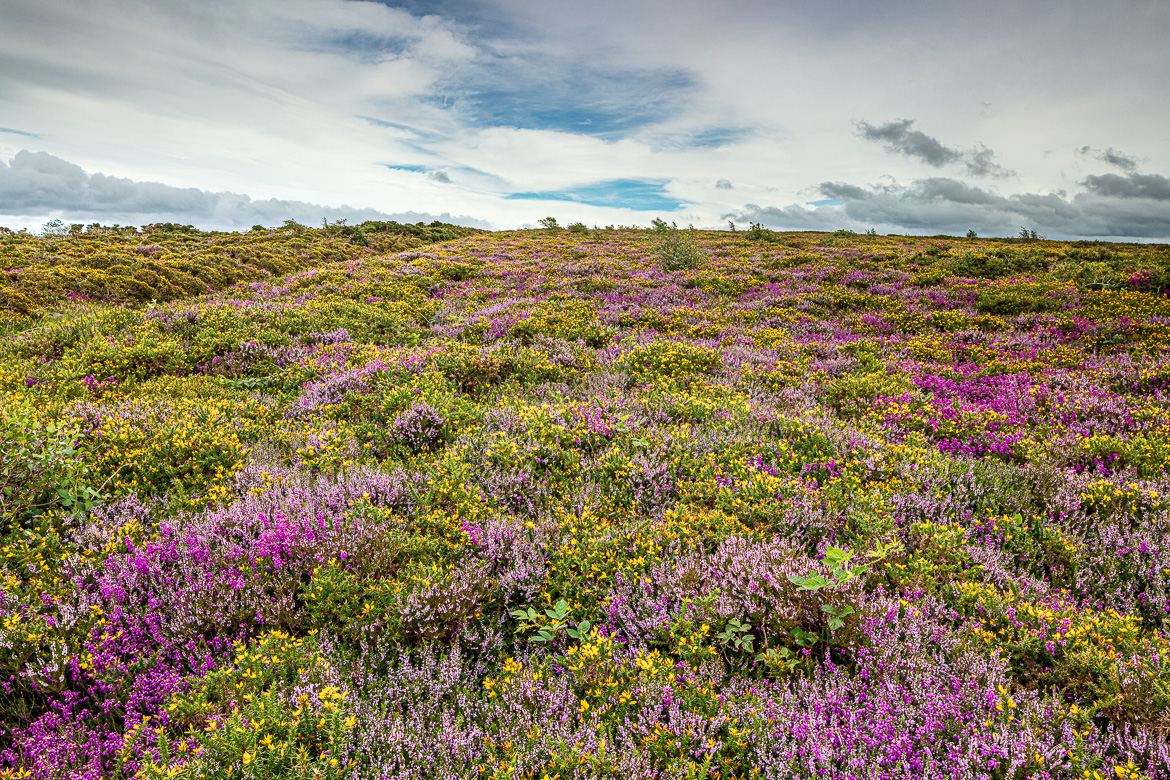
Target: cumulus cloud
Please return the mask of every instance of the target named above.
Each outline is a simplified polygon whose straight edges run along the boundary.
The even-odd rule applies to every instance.
[[[247,195],[230,192],[210,192],[194,188],[181,188],[155,182],[143,182],[96,173],[88,174],[80,166],[47,153],[22,150],[8,163],[0,162],[0,214],[16,216],[58,216],[69,219],[149,223],[169,221],[195,224],[207,228],[234,229],[258,224],[277,225],[289,218],[308,225],[344,219],[354,223],[370,220],[409,222],[437,220],[477,227],[490,227],[485,221],[445,213],[437,215],[415,212],[390,214],[372,208],[356,208],[345,205],[335,207],[301,201],[276,199],[254,200]]]
[[[933,167],[940,168],[947,164],[962,163],[970,176],[1003,178],[1015,174],[994,161],[995,152],[980,144],[968,152],[946,146],[937,139],[912,128],[916,120],[900,119],[876,126],[864,121],[857,122],[858,133],[862,139],[883,145],[887,150],[920,160]]]
[[[1077,155],[1096,159],[1118,168],[1129,173],[1134,173],[1137,169],[1137,160],[1131,156],[1118,151],[1110,147],[1103,150],[1094,149],[1089,144],[1075,150]]]
[[[452,181],[448,173],[444,171],[439,170],[437,171],[432,171],[427,174],[428,178],[439,183],[450,184]]]
[[[731,181],[725,178],[717,180],[715,185],[717,189],[728,190],[734,189]]]
[[[836,205],[808,209],[798,205],[768,208],[748,203],[741,212],[726,216],[741,221],[756,221],[777,229],[827,229],[831,227],[879,225],[893,231],[960,234],[971,228],[988,235],[1014,235],[1021,225],[1041,231],[1054,238],[1132,238],[1163,239],[1170,236],[1170,211],[1164,202],[1170,198],[1170,180],[1163,176],[1130,174],[1126,177],[1110,174],[1085,180],[1086,190],[1070,196],[1065,193],[1020,193],[1005,195],[951,178],[935,177],[913,181],[909,186],[890,183],[862,187],[844,182],[822,182],[816,189]]]

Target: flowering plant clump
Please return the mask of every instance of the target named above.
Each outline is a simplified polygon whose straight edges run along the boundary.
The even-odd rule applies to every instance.
[[[1170,780],[1170,247],[1038,241],[739,231],[558,228],[550,217],[545,230],[494,233],[389,222],[220,234],[171,225],[0,234],[0,663],[0,778],[393,778],[1112,778]]]

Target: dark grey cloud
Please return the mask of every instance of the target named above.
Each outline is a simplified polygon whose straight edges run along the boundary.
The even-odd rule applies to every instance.
[[[733,189],[733,186],[730,180],[723,178],[716,181],[715,187],[718,189],[727,190]]]
[[[829,229],[835,227],[883,226],[887,231],[935,234],[961,234],[972,228],[984,235],[1015,235],[1021,226],[1036,230],[1053,238],[1112,238],[1163,239],[1170,236],[1170,180],[1163,176],[1131,174],[1125,177],[1109,174],[1084,181],[1085,191],[1070,196],[1066,193],[1021,193],[1005,195],[950,178],[934,177],[915,181],[908,185],[886,184],[863,187],[841,182],[823,182],[816,190],[836,203],[811,210],[798,205],[769,208],[747,203],[741,212],[724,215],[739,222],[759,222],[776,229]]]
[[[861,121],[857,123],[860,136],[865,140],[880,143],[889,150],[911,157],[917,158],[935,167],[941,167],[947,164],[961,160],[963,155],[960,151],[945,146],[936,139],[920,131],[912,129],[915,120],[899,119],[877,126]]]
[[[964,161],[969,175],[980,177],[1004,178],[1014,175],[1014,171],[1006,169],[994,161],[994,152],[980,143],[976,148],[965,154]]]
[[[1105,197],[1128,198],[1144,198],[1156,200],[1170,200],[1170,179],[1162,175],[1130,173],[1124,177],[1116,174],[1089,175],[1081,183],[1091,192]]]
[[[849,200],[861,200],[869,197],[871,193],[858,186],[839,182],[826,182],[821,184],[818,188],[820,192],[825,198],[844,201]]]
[[[1137,172],[1137,160],[1131,156],[1118,151],[1110,147],[1103,150],[1094,149],[1090,146],[1086,145],[1076,150],[1077,155],[1091,157],[1130,173]]]
[[[490,227],[485,221],[467,217],[416,212],[391,214],[368,208],[334,207],[301,201],[276,199],[254,200],[247,195],[230,192],[215,193],[193,188],[181,188],[159,183],[86,173],[80,166],[44,152],[22,151],[9,163],[0,162],[0,214],[15,216],[58,216],[67,220],[95,220],[125,223],[179,222],[195,224],[200,227],[234,229],[258,224],[278,225],[288,218],[309,225],[342,219],[355,223],[370,220],[409,222],[438,220],[478,227]]]
[[[427,174],[428,178],[434,181],[447,184],[451,183],[452,181],[448,173],[444,171],[439,170],[435,171],[432,171]]]
[[[865,140],[882,144],[887,150],[918,159],[938,169],[948,164],[962,163],[970,176],[1002,178],[1014,175],[1014,171],[1005,168],[994,161],[995,153],[981,143],[969,151],[948,147],[935,138],[912,128],[916,120],[900,119],[876,126],[864,121],[857,122],[858,134]]]

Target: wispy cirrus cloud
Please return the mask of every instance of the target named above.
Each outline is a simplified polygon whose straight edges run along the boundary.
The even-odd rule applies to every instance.
[[[41,137],[40,134],[4,127],[0,127],[0,133],[15,135],[30,138],[37,138]]]

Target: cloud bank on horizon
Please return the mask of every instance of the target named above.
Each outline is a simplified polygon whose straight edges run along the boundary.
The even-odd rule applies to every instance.
[[[728,3],[595,0],[588,4],[552,4],[538,0],[212,0],[194,5],[176,0],[9,0],[0,34],[0,225],[34,227],[49,219],[130,224],[170,221],[223,229],[340,219],[440,220],[501,228],[532,226],[545,215],[592,224],[647,224],[655,217],[703,227],[754,221],[775,229],[870,229],[891,233],[1013,235],[1023,226],[1055,238],[1167,240],[1170,231],[1170,57],[1160,38],[1170,26],[1170,4],[1128,0],[1106,5],[1078,0],[971,0],[960,2],[832,0],[816,4],[737,0]]]

